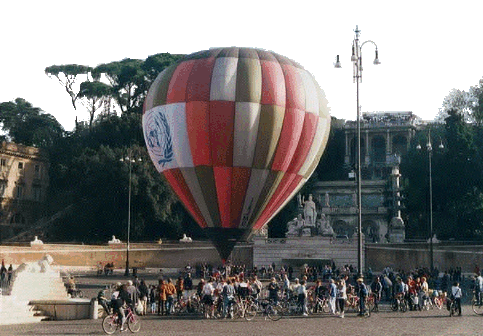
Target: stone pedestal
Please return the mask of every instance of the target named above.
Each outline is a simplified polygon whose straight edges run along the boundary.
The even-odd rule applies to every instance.
[[[325,264],[333,261],[338,267],[342,265],[351,264],[357,267],[358,254],[357,239],[348,239],[344,238],[340,239],[329,237],[316,236],[312,237],[291,237],[280,239],[266,239],[259,237],[254,237],[253,254],[253,265],[259,268],[275,263],[277,269],[285,265],[290,265],[297,266],[305,263],[309,265],[317,265],[321,263]],[[365,257],[363,248],[363,268]]]

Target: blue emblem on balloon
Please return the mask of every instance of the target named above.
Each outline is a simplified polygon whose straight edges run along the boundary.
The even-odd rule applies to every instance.
[[[154,154],[158,163],[163,167],[168,163],[172,161],[174,156],[172,138],[169,124],[167,118],[161,111],[157,113],[152,113],[147,123],[147,127],[145,129],[145,138],[150,151]]]

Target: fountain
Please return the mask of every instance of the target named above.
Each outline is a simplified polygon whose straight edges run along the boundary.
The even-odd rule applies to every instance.
[[[4,294],[0,296],[0,325],[38,322],[44,318],[65,319],[90,318],[91,302],[87,299],[70,299],[68,295],[59,271],[54,271],[51,266],[54,261],[50,255],[45,255],[42,259],[36,262],[21,264],[13,273],[11,283]]]

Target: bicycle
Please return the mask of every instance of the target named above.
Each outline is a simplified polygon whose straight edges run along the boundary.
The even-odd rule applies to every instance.
[[[269,317],[268,318],[273,321],[277,321],[281,319],[283,315],[283,307],[279,304],[274,305],[271,300],[262,300],[258,302],[254,301],[247,307],[245,311],[244,317],[248,322],[254,319],[256,315],[260,312],[265,318]]]
[[[393,311],[397,311],[406,312],[408,307],[407,308],[407,303],[402,294],[398,294],[393,298],[391,303],[391,307]]]
[[[103,319],[102,326],[104,332],[109,335],[114,333],[122,327],[122,320],[117,313],[112,313],[114,314],[110,314]],[[128,305],[125,311],[126,317],[126,321],[128,328],[132,333],[136,333],[141,329],[140,320]]]
[[[456,316],[457,314],[457,310],[456,301],[453,299],[449,299],[449,305],[448,309],[449,311],[450,317]]]
[[[320,312],[328,313],[330,312],[330,308],[328,303],[328,299],[326,297],[320,298],[321,297],[316,297],[315,300],[312,301],[312,304],[309,310],[310,312],[314,314]]]
[[[477,293],[474,291],[473,291],[472,306],[473,312],[478,315],[483,315],[483,301],[482,299],[477,297]]]

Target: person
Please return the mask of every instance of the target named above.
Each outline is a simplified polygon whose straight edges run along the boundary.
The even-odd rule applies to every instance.
[[[420,311],[426,304],[426,300],[430,299],[429,298],[429,287],[426,277],[422,276],[421,279],[419,295],[419,299]]]
[[[458,282],[454,282],[451,292],[452,294],[452,298],[455,302],[457,311],[458,311],[458,316],[461,316],[462,314],[461,305],[462,291],[460,287]]]
[[[166,313],[166,302],[167,298],[166,293],[166,285],[164,279],[159,279],[158,282],[158,288],[157,292],[158,296],[158,301],[157,314],[160,315],[165,315]]]
[[[13,268],[12,264],[10,264],[8,269],[7,272],[7,286],[9,286],[11,282],[11,280],[13,273]]]
[[[337,284],[337,304],[339,312],[339,317],[344,319],[344,315],[345,303],[347,299],[347,290],[346,285],[344,279],[340,279]]]
[[[108,314],[110,314],[110,301],[107,299],[106,294],[106,289],[102,289],[104,290],[99,291],[97,296],[97,300],[99,304],[103,307],[104,311]]]
[[[331,278],[329,281],[329,306],[331,314],[335,315],[336,313],[336,305],[337,291],[337,287],[335,283],[334,279]]]
[[[155,314],[156,312],[156,306],[157,290],[155,285],[151,285],[150,287],[149,298],[150,309],[150,313]]]
[[[274,277],[272,277],[270,282],[267,287],[269,294],[269,300],[272,301],[273,301],[274,305],[277,305],[278,303],[278,293],[280,289],[280,288]]]
[[[230,279],[227,279],[224,283],[222,291],[223,301],[223,318],[227,318],[229,315],[232,319],[233,317],[231,310],[232,304],[234,303],[235,297],[235,290]]]
[[[146,315],[147,310],[147,306],[149,295],[149,288],[143,278],[140,282],[139,289],[139,297],[141,302],[142,310],[141,315]]]
[[[174,303],[174,296],[176,295],[177,291],[175,286],[172,282],[172,278],[168,278],[168,282],[166,286],[166,292],[167,306],[167,310],[166,308],[167,315],[171,315],[169,314],[173,313]]]
[[[326,287],[322,285],[322,281],[321,279],[317,279],[316,284],[314,290],[314,300],[321,299],[319,300],[323,300],[326,294],[327,289]],[[314,312],[317,312],[318,305],[315,305],[314,310]]]
[[[213,278],[210,277],[208,281],[202,288],[203,298],[203,302],[205,306],[205,318],[214,318],[214,309],[213,302],[214,304],[213,295],[214,291],[213,282]]]
[[[476,274],[475,283],[475,294],[478,306],[479,305],[481,305],[482,301],[483,283],[483,276],[482,278],[481,274],[478,273]]]
[[[263,287],[262,283],[258,279],[257,275],[254,275],[252,279],[251,286],[251,294],[255,300],[259,300],[258,299]]]
[[[184,280],[184,288],[186,291],[186,296],[189,297],[192,289],[193,289],[193,279],[192,281],[191,273],[187,273]]]
[[[356,292],[359,298],[359,312],[358,316],[364,316],[365,310],[365,301],[368,294],[367,286],[363,283],[363,278],[361,277],[357,279],[357,281]]]
[[[408,306],[411,311],[412,311],[417,309],[415,301],[417,297],[416,284],[415,280],[413,280],[412,276],[408,276],[407,280],[407,284],[408,290],[406,301],[408,302]]]
[[[184,284],[184,280],[181,276],[177,279],[175,287],[176,288],[177,300],[180,301],[183,295],[184,289],[185,289]]]
[[[0,274],[1,286],[4,286],[6,280],[6,276],[7,270],[5,266],[4,260],[2,260],[2,262],[0,270]]]
[[[139,296],[139,290],[134,286],[133,281],[129,280],[128,279],[126,286],[126,290],[128,293],[130,297],[130,306],[133,311],[134,311],[135,305],[137,304]]]
[[[121,331],[125,331],[124,325],[126,320],[125,307],[126,303],[128,305],[132,304],[130,296],[127,290],[127,285],[123,285],[117,282],[116,289],[112,294],[111,299],[111,305],[115,314],[116,312],[121,318]]]
[[[298,304],[302,309],[303,316],[307,316],[307,292],[305,279],[300,282],[300,284],[297,289]]]
[[[378,276],[377,275],[374,279],[373,283],[371,285],[371,290],[374,296],[374,311],[378,312],[378,305],[381,299],[382,289],[382,285]]]
[[[75,292],[76,288],[75,280],[73,276],[70,276],[67,285],[67,293],[72,297],[73,297]]]
[[[285,274],[283,276],[283,293],[284,297],[289,298],[290,285],[290,281],[288,276],[289,275]]]
[[[239,298],[244,299],[248,297],[249,293],[249,286],[245,279],[242,279],[238,286],[238,290],[237,291]]]

